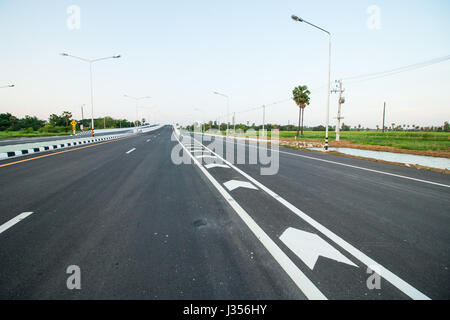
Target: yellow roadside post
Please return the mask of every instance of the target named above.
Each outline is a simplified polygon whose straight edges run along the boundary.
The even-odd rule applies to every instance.
[[[76,133],[76,127],[78,123],[74,120],[71,122],[71,124],[73,128],[73,135],[77,134]]]

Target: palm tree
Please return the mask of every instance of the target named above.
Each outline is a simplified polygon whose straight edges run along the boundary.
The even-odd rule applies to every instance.
[[[299,108],[299,123],[296,138],[298,140],[300,129],[301,126],[301,133],[303,137],[303,128],[304,114],[304,110],[306,107],[306,105],[310,105],[310,96],[311,92],[309,91],[307,86],[298,86],[293,90],[293,94],[294,98],[293,99],[298,106]]]

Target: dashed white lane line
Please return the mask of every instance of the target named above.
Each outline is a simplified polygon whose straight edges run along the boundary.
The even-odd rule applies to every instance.
[[[26,212],[24,213],[23,213],[14,218],[0,226],[0,234],[7,230],[18,223],[25,219],[29,216],[33,214],[33,212]]]
[[[230,167],[226,165],[222,164],[209,164],[204,166],[208,169],[217,168],[226,168],[230,169]]]
[[[269,252],[307,298],[311,300],[327,300],[326,296],[318,289],[315,285],[295,264],[284,252],[264,231],[251,217],[232,197],[214,178],[188,150],[185,146],[182,145],[175,133],[175,137],[192,159],[195,165],[197,165],[202,172],[219,192],[240,217],[257,238]]]
[[[207,147],[203,146],[208,150],[224,162],[251,182],[283,205],[303,220],[327,237],[337,245],[357,259],[366,266],[376,266],[379,268],[381,277],[382,277],[411,298],[417,300],[430,300],[430,298],[375,261],[353,246],[325,227],[302,211],[274,192],[243,171],[224,159]]]
[[[126,154],[130,154],[136,150],[136,148],[134,148],[132,149],[127,152],[126,153]]]
[[[206,158],[211,159],[217,159],[217,157],[212,155],[202,155],[200,156],[196,156],[197,159],[202,159]]]
[[[151,141],[151,139],[149,139],[146,141],[147,143]]]

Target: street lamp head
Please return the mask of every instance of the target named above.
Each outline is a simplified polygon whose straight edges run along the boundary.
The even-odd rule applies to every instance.
[[[68,56],[68,54],[66,53],[60,53],[61,56]]]
[[[121,58],[121,55],[115,55],[117,56],[113,56],[113,58],[118,59],[116,58]]]
[[[303,19],[298,17],[299,16],[293,15],[291,17],[294,21],[303,22],[304,20]]]
[[[15,87],[15,85],[9,85],[10,89],[11,88]]]

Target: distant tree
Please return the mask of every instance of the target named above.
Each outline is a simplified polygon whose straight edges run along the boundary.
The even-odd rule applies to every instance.
[[[15,122],[14,117],[9,113],[3,113],[1,114],[0,115],[0,131],[4,131],[10,129],[10,126],[11,128],[13,122]]]
[[[69,124],[69,122],[72,118],[72,113],[68,112],[69,111],[64,111],[61,116],[65,121],[65,126],[67,127]]]
[[[320,126],[314,127],[313,126],[312,131],[325,131],[326,129],[326,127],[322,125],[318,125]]]
[[[301,126],[301,133],[303,137],[304,110],[308,104],[309,106],[310,104],[310,96],[311,92],[309,91],[307,86],[297,86],[293,91],[293,99],[298,106],[299,108],[299,123],[297,131],[297,138],[298,140],[300,129]]]
[[[449,122],[446,121],[444,125],[444,131],[446,132],[450,132],[450,126]]]
[[[49,118],[49,122],[52,126],[56,127],[57,126],[63,126],[65,125],[65,121],[64,117],[56,115],[57,114],[51,114]]]
[[[342,125],[341,131],[350,131],[351,127],[347,125],[346,126],[344,122]]]
[[[27,129],[31,128],[33,131],[37,131],[38,130],[45,125],[45,121],[39,120],[37,117],[25,116],[25,118],[23,118],[18,121],[18,125],[20,128],[21,129]]]

